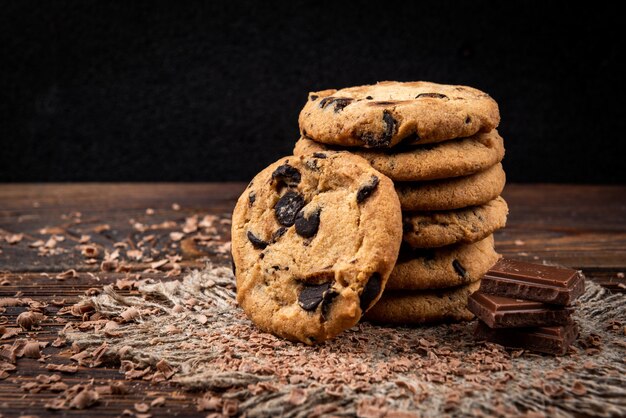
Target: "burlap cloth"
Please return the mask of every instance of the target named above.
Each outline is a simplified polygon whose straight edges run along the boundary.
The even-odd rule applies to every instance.
[[[229,412],[251,416],[271,416],[298,417],[322,415],[373,417],[511,415],[542,416],[626,416],[626,296],[610,292],[588,281],[587,291],[580,299],[575,316],[580,326],[580,336],[568,355],[560,357],[504,349],[499,345],[475,342],[472,337],[474,322],[407,328],[380,327],[362,323],[333,340],[315,347],[292,343],[259,331],[235,304],[234,278],[230,269],[208,267],[202,271],[194,271],[181,281],[146,283],[139,286],[140,296],[122,296],[109,286],[99,295],[82,301],[78,306],[79,313],[95,309],[99,319],[93,328],[71,323],[62,333],[74,346],[93,351],[99,359],[121,362],[123,371],[150,366],[162,372],[184,388],[206,390],[204,409],[218,409],[227,402]]]

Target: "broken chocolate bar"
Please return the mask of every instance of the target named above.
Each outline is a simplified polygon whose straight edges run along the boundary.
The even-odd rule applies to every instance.
[[[584,292],[584,277],[576,270],[565,268],[541,265],[507,259],[500,259],[481,280],[480,292],[541,302],[563,306],[570,305]]]
[[[509,348],[521,348],[549,354],[563,355],[567,352],[568,348],[574,341],[578,335],[578,326],[573,322],[565,326],[551,327],[523,328],[509,329],[494,329],[490,328],[479,320],[475,330],[475,339],[484,340],[502,345]]]
[[[506,328],[529,327],[565,325],[571,321],[570,316],[573,311],[572,307],[559,307],[538,302],[486,294],[479,291],[471,295],[468,300],[468,309],[491,328]]]

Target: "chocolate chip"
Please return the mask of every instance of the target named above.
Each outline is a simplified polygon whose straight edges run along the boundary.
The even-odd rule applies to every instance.
[[[298,300],[300,307],[307,311],[314,311],[317,307],[322,301],[326,292],[330,289],[330,283],[325,283],[318,285],[305,285],[300,293]]]
[[[319,152],[312,153],[314,154],[312,155],[316,158],[324,159],[327,158],[326,154]]]
[[[459,261],[455,259],[452,263],[453,266],[455,270],[459,275],[459,276],[463,278],[467,278],[467,272],[463,266],[461,265]]]
[[[294,187],[298,185],[301,180],[301,176],[299,170],[288,164],[283,164],[276,169],[272,174],[272,179],[277,180],[279,184],[285,184],[290,187]]]
[[[292,226],[299,211],[303,208],[305,204],[303,196],[294,191],[289,191],[280,198],[274,207],[275,216],[278,222],[282,225],[288,227]]]
[[[249,201],[248,203],[251,208],[254,203],[256,198],[256,193],[253,191],[249,193]]]
[[[422,93],[420,94],[419,94],[415,97],[416,99],[421,98],[429,98],[444,99],[448,99],[448,97],[446,95],[438,93]]]
[[[373,97],[372,96],[368,96],[367,95],[366,100],[373,100]]]
[[[319,107],[323,109],[324,108],[335,99],[334,97],[330,96],[328,97],[326,97],[320,101],[319,106]]]
[[[354,99],[348,98],[339,98],[335,100],[335,105],[334,112],[337,113],[341,111],[350,104],[353,100]]]
[[[319,96],[317,95],[311,95],[310,98],[311,101],[313,101],[317,100]]]
[[[301,210],[297,215],[295,221],[295,229],[298,234],[299,235],[305,238],[310,238],[314,236],[317,232],[319,227],[320,219],[320,215],[321,209],[317,209],[315,212],[310,213],[308,219],[304,214],[304,210]]]
[[[334,112],[337,113],[343,110],[347,106],[355,100],[351,98],[339,98],[330,96],[325,98],[321,100],[319,104],[320,108],[325,108],[330,105],[334,105]]]
[[[255,248],[260,249],[264,249],[267,247],[268,243],[255,236],[251,231],[247,231],[247,236],[249,240]]]
[[[236,275],[236,266],[234,260],[234,258],[232,252],[232,248],[230,253],[231,259],[231,268],[233,272],[233,275],[237,276]]]
[[[468,115],[465,120],[465,124],[470,124],[471,122],[471,117]]]
[[[364,185],[358,190],[357,195],[357,203],[361,203],[367,199],[376,189],[379,183],[379,180],[377,176],[372,176],[369,183]]]
[[[272,238],[272,242],[274,242],[276,241],[286,233],[288,229],[284,227],[281,227],[273,233]]]
[[[380,273],[376,272],[369,278],[362,292],[360,298],[360,306],[362,311],[365,312],[370,306],[372,302],[378,295],[381,291],[382,283],[382,279]]]
[[[385,110],[383,113],[383,120],[386,126],[383,138],[383,142],[390,143],[392,137],[396,130],[396,126],[397,122],[389,111]]]
[[[321,317],[322,321],[325,321],[328,317],[332,303],[332,302],[339,294],[335,291],[331,289],[324,293],[322,301],[321,313]]]

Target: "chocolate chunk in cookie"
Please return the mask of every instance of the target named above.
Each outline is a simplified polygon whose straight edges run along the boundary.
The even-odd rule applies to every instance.
[[[381,275],[376,271],[369,279],[361,294],[360,299],[360,305],[362,310],[365,311],[370,307],[372,303],[378,296],[381,292],[382,286],[382,282]]]
[[[320,215],[321,209],[318,209],[312,212],[307,216],[305,215],[304,210],[301,210],[296,217],[295,222],[295,227],[297,234],[305,238],[310,238],[314,236],[317,232],[319,227],[320,221]]]
[[[260,249],[264,249],[268,246],[268,242],[264,241],[256,236],[251,231],[247,231],[247,236],[249,240],[255,248]]]
[[[458,273],[461,278],[466,278],[467,276],[467,272],[464,267],[463,267],[459,261],[460,260],[455,259],[452,263],[454,270]]]
[[[379,181],[378,176],[372,176],[368,183],[360,187],[357,193],[357,203],[361,203],[365,201],[376,189],[378,185]]]
[[[300,183],[301,179],[301,175],[299,171],[291,165],[287,164],[283,164],[276,169],[272,174],[272,179],[276,181],[278,185],[286,185],[290,187],[295,187]]]
[[[280,198],[274,207],[275,216],[277,220],[281,225],[289,227],[295,223],[296,216],[305,204],[303,196],[297,192],[293,191],[289,191]]]
[[[317,285],[305,285],[300,293],[298,300],[299,305],[303,309],[307,311],[314,311],[322,301],[326,292],[330,289],[330,283],[325,283]]]

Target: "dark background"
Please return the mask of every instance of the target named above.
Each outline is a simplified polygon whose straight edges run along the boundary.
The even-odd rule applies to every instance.
[[[289,152],[298,136],[297,117],[309,91],[390,80],[421,80],[470,85],[488,92],[499,102],[502,118],[500,129],[508,151],[505,163],[509,181],[546,182],[624,183],[624,67],[618,64],[623,48],[621,22],[612,7],[594,1],[581,9],[565,2],[410,2],[284,2],[242,1],[173,2],[43,1],[0,1],[0,181],[198,181],[249,180],[259,169]]]

